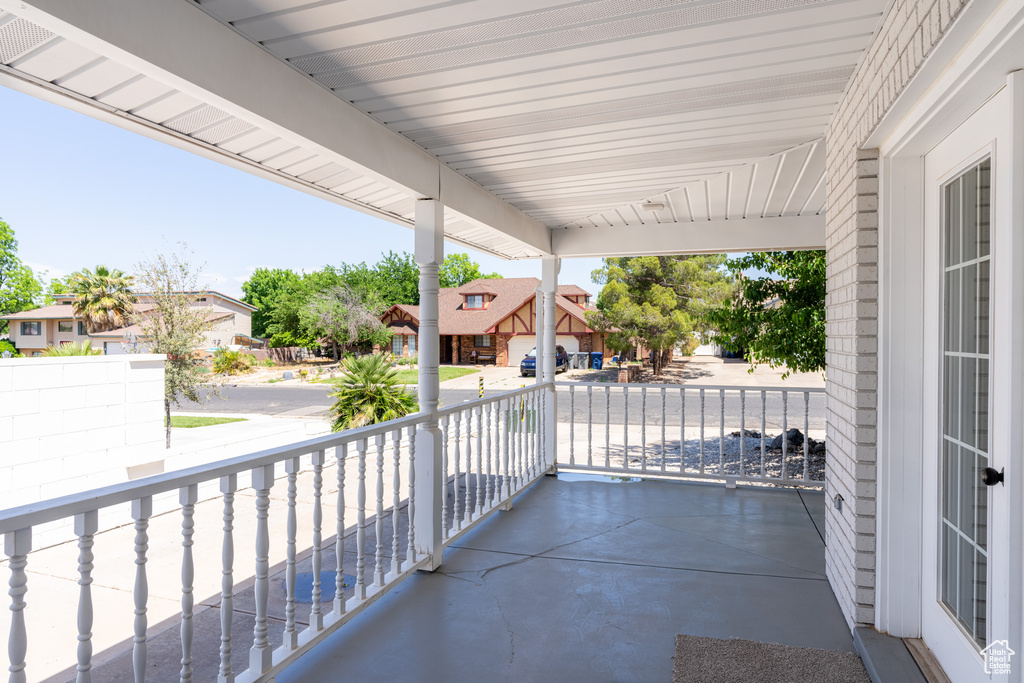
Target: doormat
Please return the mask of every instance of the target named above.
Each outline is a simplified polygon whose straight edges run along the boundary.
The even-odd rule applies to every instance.
[[[723,639],[682,635],[677,634],[672,683],[819,683],[825,681],[832,683],[870,683],[870,679],[857,653],[786,646],[774,643],[763,643],[739,639]]]

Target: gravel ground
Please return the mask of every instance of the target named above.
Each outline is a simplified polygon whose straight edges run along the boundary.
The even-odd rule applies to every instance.
[[[703,474],[739,476],[761,476],[761,438],[727,435],[723,440],[716,436],[703,439]],[[644,471],[660,471],[662,467],[661,440],[648,441],[646,448],[646,460],[639,440],[629,442],[626,467],[631,470]],[[688,438],[683,444],[685,473],[701,474],[701,438]],[[785,458],[787,479],[804,479],[804,459],[803,446],[789,444]],[[766,448],[764,458],[765,477],[782,478],[782,450]],[[679,438],[665,441],[664,468],[670,472],[680,472]],[[808,479],[817,482],[824,481],[825,452],[813,453],[808,458]],[[623,467],[623,444],[611,443],[608,449],[608,460],[611,467]],[[595,442],[592,456],[594,465],[604,465],[604,445]],[[580,449],[578,442],[575,449],[575,461],[579,464],[586,463],[586,443]],[[764,443],[770,444],[775,435],[767,434]]]

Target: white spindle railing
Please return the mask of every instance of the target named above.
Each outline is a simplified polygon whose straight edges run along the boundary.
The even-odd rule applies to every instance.
[[[808,439],[825,442],[824,407],[824,388],[758,387],[754,389],[729,386],[622,384],[613,388],[606,384],[560,382],[556,384],[561,409],[558,419],[564,425],[557,469],[687,479],[760,482],[820,488],[824,482],[824,452],[812,452]],[[594,410],[594,395],[604,393],[604,454],[594,435],[601,432],[600,409]],[[771,448],[771,441],[789,433],[790,424],[802,424],[803,432],[792,439],[782,437],[780,447]],[[748,410],[757,411],[753,424],[760,422],[760,433],[748,432]],[[750,392],[760,393],[760,401],[747,399]],[[647,429],[652,426],[660,428],[660,439]]]
[[[429,530],[417,530],[413,521],[416,502],[416,430],[429,422],[424,413],[223,461],[0,512],[0,534],[4,535],[10,590],[9,680],[17,682],[35,678],[25,667],[28,647],[46,647],[46,642],[30,643],[24,619],[33,526],[71,519],[78,539],[79,600],[65,617],[78,625],[78,647],[67,654],[68,665],[77,665],[77,680],[90,681],[93,671],[93,609],[91,587],[99,512],[128,503],[134,532],[134,625],[131,633],[133,679],[144,682],[152,663],[147,656],[150,611],[147,566],[164,544],[151,545],[154,498],[177,494],[180,511],[181,666],[158,677],[243,683],[273,679],[276,674],[398,583],[433,560],[417,544],[417,536],[431,537]],[[542,438],[548,428],[544,414],[550,383],[442,409],[437,415],[442,432],[442,471],[437,473],[451,489],[434,502],[443,508],[444,532],[436,553],[504,505],[550,469],[554,461]],[[233,669],[232,623],[236,616],[233,599],[238,584],[254,577],[255,614],[252,643],[244,672]],[[209,642],[192,637],[195,598],[220,600],[220,637]],[[240,514],[251,514],[256,527],[249,537],[255,560],[247,572],[235,566]],[[312,600],[307,627],[298,620],[298,565],[306,557],[312,564]],[[221,534],[222,562],[205,565],[193,551],[193,544],[214,533]],[[285,598],[283,636],[271,638],[271,592],[278,589],[283,582]],[[284,524],[271,523],[271,496],[275,481],[284,472]],[[336,458],[336,500],[325,502],[324,473],[328,452]],[[223,523],[216,531],[196,524],[197,508],[208,500]],[[322,583],[323,549],[332,545],[336,553],[334,585]],[[252,485],[256,509],[237,510],[240,482]],[[325,509],[334,511],[333,539],[323,537]],[[311,520],[303,521],[299,501],[312,503]],[[385,518],[390,514],[391,543],[384,545]],[[272,541],[271,528],[285,530],[284,542]],[[345,539],[355,535],[355,553],[345,551]],[[218,586],[211,596],[194,594],[212,584]],[[355,525],[346,505],[356,501]],[[211,670],[202,671],[199,662],[217,662]],[[271,568],[283,565],[282,573],[271,575]],[[348,586],[345,576],[356,577]]]

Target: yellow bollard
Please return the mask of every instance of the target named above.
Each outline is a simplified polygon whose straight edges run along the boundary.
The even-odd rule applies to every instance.
[[[482,376],[479,379],[479,391],[478,396],[483,399],[484,393],[484,380]]]

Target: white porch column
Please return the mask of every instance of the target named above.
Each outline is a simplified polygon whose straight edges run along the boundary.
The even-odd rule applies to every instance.
[[[416,551],[431,557],[430,570],[438,569],[442,561],[442,513],[445,494],[445,474],[442,470],[442,453],[441,432],[438,427],[439,381],[438,373],[440,342],[438,322],[439,314],[439,269],[443,260],[443,243],[444,231],[443,206],[438,200],[424,199],[417,202],[415,217],[415,260],[420,270],[419,286],[420,302],[418,395],[420,411],[427,414],[427,420],[418,427],[415,440],[415,510],[413,519]]]
[[[542,259],[543,325],[538,327],[538,341],[541,337],[541,329],[543,334],[543,357],[540,351],[541,347],[538,343],[538,368],[543,360],[543,382],[554,382],[556,374],[556,305],[555,300],[560,262],[559,258],[545,255]],[[544,443],[546,461],[548,465],[554,465],[557,461],[556,447],[557,443],[557,393],[552,385],[545,391],[546,401]],[[538,299],[538,309],[540,309],[540,299]],[[539,378],[542,372],[537,372]]]
[[[534,325],[536,353],[535,362],[535,383],[539,384],[543,382],[543,373],[544,343],[543,326],[544,324],[543,287],[539,285],[535,290],[535,321]]]

